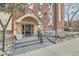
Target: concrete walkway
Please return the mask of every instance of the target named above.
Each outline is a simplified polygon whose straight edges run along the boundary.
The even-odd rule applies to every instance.
[[[52,46],[39,49],[26,53],[26,52],[22,54],[17,55],[20,56],[79,56],[79,38],[77,38],[67,41],[54,45],[52,45]]]

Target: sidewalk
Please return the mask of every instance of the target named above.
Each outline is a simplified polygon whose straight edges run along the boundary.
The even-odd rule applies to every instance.
[[[77,38],[67,41],[54,45],[50,46],[51,47],[46,47],[41,49],[35,50],[27,53],[19,54],[22,56],[78,56],[79,54],[79,38]]]

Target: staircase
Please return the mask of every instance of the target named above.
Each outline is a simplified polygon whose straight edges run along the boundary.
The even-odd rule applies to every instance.
[[[40,41],[39,42],[38,38],[34,37],[27,37],[16,41],[15,44],[14,50],[15,49],[16,49],[28,46],[39,43]]]
[[[40,44],[40,41],[37,36],[33,36],[31,37],[26,37],[22,39],[18,40],[16,40],[14,48],[13,52],[14,51],[12,55],[15,55],[13,56],[17,55],[27,52],[28,52],[38,49],[46,47],[52,45],[52,43],[50,43],[45,37],[43,42],[44,43]]]

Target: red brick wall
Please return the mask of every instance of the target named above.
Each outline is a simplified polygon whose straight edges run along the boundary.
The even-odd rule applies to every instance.
[[[55,7],[56,7],[54,2],[52,5],[52,11],[53,19],[52,17],[53,21],[52,19],[53,27],[54,30],[55,28],[55,14],[56,16],[55,10],[56,12]]]
[[[42,7],[43,19],[43,29],[45,32],[48,28],[48,19],[47,10],[48,12],[47,8],[47,4],[45,3],[44,2]]]
[[[22,16],[24,14],[20,12],[12,12],[12,17],[13,21]]]
[[[64,28],[64,4],[61,4],[61,18],[60,16],[61,21],[59,21],[59,15],[58,4],[53,4],[53,9],[52,9],[54,13],[53,17],[54,15],[53,20],[53,26],[54,24],[53,29],[55,29],[56,25],[58,29],[60,29]],[[57,22],[55,27],[55,24],[55,18]],[[56,6],[55,7],[55,5],[56,5]]]
[[[43,23],[43,29],[45,31],[48,29],[48,15],[47,16],[48,8],[47,8],[47,3],[43,3],[43,5],[42,5],[42,14],[43,14],[43,20],[42,20],[42,23]],[[58,7],[55,7],[55,5],[52,6],[54,8],[52,9],[53,11],[52,12],[54,12],[54,15],[56,15],[56,19],[57,19],[57,26],[58,28],[63,28],[64,27],[64,18],[63,17],[64,17],[64,5],[63,4],[61,6],[62,8],[61,8],[61,15],[63,16],[61,17],[61,22],[58,21],[58,15],[57,14],[58,14],[58,11],[56,13],[55,12],[56,11],[55,8],[57,9]],[[15,20],[23,15],[23,13],[20,12],[12,12],[12,20],[14,21]],[[33,5],[33,13],[36,16],[38,15],[38,9],[39,9],[38,3],[34,3],[34,5]],[[55,18],[53,19],[53,23],[54,25],[53,28],[55,28]],[[57,13],[57,14],[56,14]],[[12,24],[13,25],[13,24]]]
[[[38,14],[38,3],[34,3],[33,6],[33,13],[36,17]]]
[[[12,31],[14,28],[14,21],[16,20],[24,14],[20,12],[12,12]]]
[[[43,26],[43,30],[46,31],[48,27],[48,21],[47,10],[48,12],[47,8],[47,4],[45,3],[43,3],[42,8],[43,20],[42,19]],[[33,11],[34,15],[38,16],[36,15],[38,15],[38,10],[39,8],[38,3],[34,3],[33,7]]]
[[[64,27],[64,6],[65,5],[61,4],[61,21],[59,21],[61,22],[57,21],[57,27],[61,29]]]

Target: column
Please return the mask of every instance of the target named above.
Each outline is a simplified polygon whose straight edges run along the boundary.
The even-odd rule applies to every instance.
[[[62,3],[55,3],[53,8],[54,14],[54,18],[53,16],[54,21],[54,30],[57,25],[57,28],[58,29],[63,29],[64,27],[64,4]],[[55,23],[57,24],[56,26]],[[55,21],[56,21],[57,22],[55,22]]]
[[[43,3],[42,8],[43,20],[43,31],[47,31],[48,27],[48,15],[47,14],[48,10],[47,6],[48,8],[47,3]]]
[[[33,14],[36,16],[38,16],[38,10],[39,6],[38,8],[38,3],[34,3],[33,6]]]

